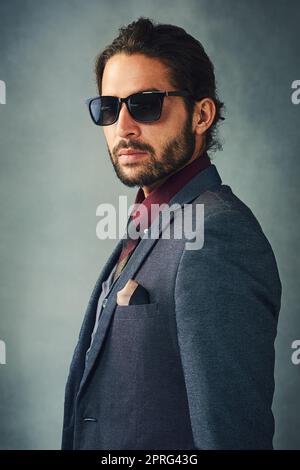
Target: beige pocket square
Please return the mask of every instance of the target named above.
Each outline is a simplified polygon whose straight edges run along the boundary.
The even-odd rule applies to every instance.
[[[130,278],[124,287],[124,288],[117,292],[117,304],[120,305],[129,305],[130,298],[133,293],[139,284],[134,280]]]
[[[148,291],[140,284],[136,281],[132,279],[129,279],[123,289],[117,292],[117,304],[122,306],[140,304],[149,303],[150,300]]]

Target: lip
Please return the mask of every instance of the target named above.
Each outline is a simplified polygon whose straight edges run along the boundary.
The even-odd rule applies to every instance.
[[[123,163],[129,163],[137,161],[140,158],[147,154],[147,152],[136,151],[132,150],[121,150],[119,154],[119,160]]]
[[[128,155],[135,154],[133,155],[146,153],[145,151],[141,151],[133,149],[122,149],[118,154],[119,156],[124,155]]]

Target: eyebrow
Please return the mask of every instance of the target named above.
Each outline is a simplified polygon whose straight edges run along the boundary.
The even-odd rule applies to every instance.
[[[141,91],[162,91],[160,89],[156,88],[149,88],[140,90]]]
[[[140,89],[137,91],[131,94],[133,94],[143,92],[157,91],[161,91],[163,90],[154,87],[153,88],[149,88],[143,89],[145,88]]]
[[[144,92],[157,91],[161,91],[163,90],[154,87],[152,88],[145,88],[147,89],[142,88],[136,91],[135,92],[130,94],[129,96],[133,94]],[[107,96],[117,96],[115,95],[104,95]],[[103,94],[102,96],[104,96]]]
[[[140,88],[140,89],[132,93],[129,94],[134,95],[137,93],[141,93],[143,91],[161,91],[161,89],[157,88]]]

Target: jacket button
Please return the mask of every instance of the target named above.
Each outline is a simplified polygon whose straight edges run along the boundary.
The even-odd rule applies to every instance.
[[[87,417],[82,420],[85,422],[97,422],[97,419],[93,417]]]

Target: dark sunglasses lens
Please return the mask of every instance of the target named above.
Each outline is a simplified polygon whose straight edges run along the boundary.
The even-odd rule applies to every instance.
[[[107,125],[111,124],[115,121],[117,113],[118,107],[118,100],[111,97],[101,97],[93,100],[90,104],[90,111],[95,124],[103,126],[103,125]]]
[[[130,98],[129,105],[130,111],[133,117],[137,120],[143,122],[151,122],[159,119],[161,112],[161,106],[162,102],[160,96],[155,94],[135,94]]]

